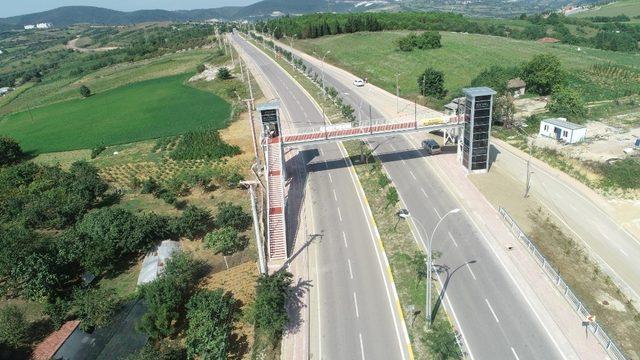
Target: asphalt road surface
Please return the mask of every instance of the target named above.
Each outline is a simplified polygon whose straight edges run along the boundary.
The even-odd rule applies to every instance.
[[[473,359],[560,359],[565,357],[509,273],[508,269],[499,262],[487,240],[477,232],[471,221],[462,212],[448,217],[440,227],[434,238],[433,247],[443,255],[435,262],[439,270],[439,276],[463,334],[465,344]],[[370,143],[376,150],[411,214],[423,228],[420,241],[427,242],[426,230],[430,233],[442,216],[452,209],[460,207],[456,200],[451,196],[435,174],[426,166],[423,152],[417,149],[407,136],[371,139]],[[357,89],[348,81],[325,69],[325,83],[334,87],[341,93],[348,95],[343,98],[356,109],[361,108],[366,111],[355,111],[365,123],[371,115],[375,119],[383,116],[376,109],[376,96],[368,96],[365,89]],[[369,104],[373,105],[369,114]]]
[[[301,156],[293,159],[287,165],[289,176],[300,176],[307,179],[313,202],[313,221],[316,234],[322,234],[311,241],[310,250],[311,300],[310,339],[311,359],[399,359],[408,358],[405,335],[390,295],[392,288],[385,277],[380,256],[376,248],[375,241],[353,178],[343,159],[341,164],[326,161],[344,158],[337,144],[324,145],[299,148]],[[232,35],[233,40],[256,62],[281,101],[282,113],[288,121],[288,126],[297,127],[322,124],[322,114],[294,80],[267,56],[237,35]],[[292,161],[301,161],[303,171],[297,171]]]

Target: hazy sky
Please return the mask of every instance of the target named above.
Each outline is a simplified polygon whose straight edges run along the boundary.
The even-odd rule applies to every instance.
[[[52,9],[62,6],[77,5],[97,6],[116,10],[129,11],[143,9],[166,9],[168,10],[210,8],[225,6],[242,5],[246,5],[257,2],[259,0],[0,0],[0,18],[7,17]]]

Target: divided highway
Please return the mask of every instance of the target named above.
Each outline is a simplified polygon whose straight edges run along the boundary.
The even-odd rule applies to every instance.
[[[501,263],[488,240],[478,232],[472,222],[463,212],[447,218],[439,229],[434,241],[434,250],[441,251],[443,256],[435,262],[444,269],[439,276],[446,289],[446,299],[459,326],[471,358],[480,359],[552,359],[575,358],[573,351],[559,346],[515,281],[506,266]],[[444,214],[460,205],[448,192],[435,174],[426,166],[424,155],[407,136],[395,136],[386,138],[377,138],[370,141],[392,179],[411,214],[423,228],[419,237],[423,244],[427,242],[425,232],[430,232]],[[361,88],[356,88],[330,68],[325,67],[325,83],[334,87],[341,93],[349,95],[342,97],[356,109],[371,107],[371,111],[356,111],[366,123],[370,115],[375,119],[387,115],[377,110],[376,97]],[[313,67],[317,73],[321,72],[316,63],[306,61],[307,65]]]
[[[308,182],[308,190],[311,200],[313,233],[323,235],[314,238],[310,245],[310,296],[311,300],[310,337],[311,359],[409,359],[406,334],[393,299],[393,288],[385,274],[382,255],[377,247],[365,209],[356,187],[355,179],[347,165],[329,168],[327,161],[344,158],[340,148],[337,144],[326,144],[321,146],[303,147],[297,148],[301,157],[295,157],[287,163],[288,176],[297,176]],[[281,101],[282,113],[287,126],[294,127],[322,124],[322,113],[296,82],[289,77],[286,72],[263,53],[237,35],[229,36],[257,66]],[[299,239],[296,241],[307,241],[311,239]]]

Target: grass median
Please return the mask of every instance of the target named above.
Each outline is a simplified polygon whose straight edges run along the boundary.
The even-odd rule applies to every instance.
[[[399,220],[396,214],[398,209],[397,204],[393,202],[394,196],[387,196],[389,192],[393,193],[393,184],[383,171],[381,162],[370,154],[368,159],[361,159],[361,151],[366,145],[358,141],[349,141],[344,144],[367,198],[369,206],[372,212],[387,256],[399,298],[415,357],[419,359],[452,359],[461,357],[459,348],[452,328],[447,316],[442,307],[435,315],[433,325],[429,331],[425,331],[425,314],[424,309],[426,297],[426,282],[423,275],[425,270],[424,255],[414,238],[407,222]],[[436,305],[439,300],[439,291],[433,291],[432,303]],[[434,289],[438,289],[438,283],[434,281]]]

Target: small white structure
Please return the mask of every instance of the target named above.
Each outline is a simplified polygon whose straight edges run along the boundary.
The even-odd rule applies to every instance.
[[[138,279],[137,284],[140,285],[153,281],[162,273],[167,262],[175,252],[180,251],[180,242],[169,240],[163,240],[156,250],[147,254],[143,262],[142,267]]]
[[[38,23],[37,25],[36,23],[36,28],[39,29],[48,29],[52,27],[52,24],[50,23]]]
[[[35,29],[35,25],[25,25],[24,28],[26,30],[30,30]]]
[[[521,78],[513,78],[515,79],[510,79],[507,84],[507,88],[511,93],[514,98],[517,98],[525,94],[526,84]]]
[[[459,115],[461,112],[464,105],[465,99],[465,97],[457,97],[459,98],[454,98],[451,102],[445,105],[444,106],[444,111],[445,115]]]
[[[7,94],[12,91],[13,91],[13,88],[9,87],[3,87],[1,88],[0,89],[0,97],[1,97]]]
[[[568,121],[564,118],[552,118],[550,119],[545,119],[541,121],[540,126],[539,135],[550,137],[563,142],[571,144],[578,143],[586,138],[586,127],[582,125],[576,124]]]

